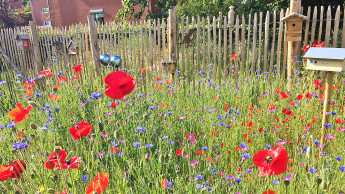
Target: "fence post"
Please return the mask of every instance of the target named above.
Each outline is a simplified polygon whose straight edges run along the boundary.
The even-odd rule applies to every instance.
[[[96,27],[94,18],[92,16],[88,16],[89,33],[91,49],[92,57],[94,61],[97,75],[100,76],[100,69],[99,52],[98,40],[97,33],[97,27]]]
[[[177,62],[176,58],[177,44],[177,21],[176,10],[174,7],[173,9],[169,9],[168,26],[167,25],[168,35],[168,52],[169,66],[171,77],[174,81],[174,76],[176,69]]]
[[[43,64],[40,51],[38,35],[37,31],[37,27],[35,21],[30,21],[29,23],[31,30],[32,37],[34,50],[34,61],[36,64],[36,72],[39,76],[40,71],[44,70],[43,69]]]

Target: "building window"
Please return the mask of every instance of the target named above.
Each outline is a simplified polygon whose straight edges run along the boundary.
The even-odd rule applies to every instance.
[[[45,21],[44,24],[44,26],[51,26],[51,21]]]
[[[103,9],[100,9],[96,10],[90,10],[91,17],[92,15],[97,23],[98,22],[104,23],[104,20]]]
[[[42,13],[47,14],[49,13],[49,8],[42,8]]]

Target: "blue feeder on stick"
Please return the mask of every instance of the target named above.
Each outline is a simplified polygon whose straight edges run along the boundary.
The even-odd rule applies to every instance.
[[[115,55],[111,57],[110,60],[110,65],[114,66],[116,69],[117,72],[119,66],[120,66],[122,61],[120,57],[116,55]]]
[[[107,66],[108,66],[108,65],[110,61],[110,56],[106,54],[101,54],[99,59],[102,65]]]

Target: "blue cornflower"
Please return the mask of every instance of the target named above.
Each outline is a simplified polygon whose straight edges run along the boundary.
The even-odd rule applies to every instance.
[[[237,111],[233,111],[235,112],[233,113],[240,114],[240,111],[238,110]]]
[[[84,175],[81,179],[82,182],[84,182],[88,179],[88,175]]]
[[[42,96],[40,93],[36,93],[34,94],[36,98],[38,98]]]
[[[145,127],[137,126],[134,130],[141,132],[145,131],[147,129]]]
[[[319,171],[316,169],[310,168],[309,171],[311,173],[315,173]]]
[[[242,153],[241,156],[243,159],[249,159],[250,157],[251,156],[247,153]]]
[[[199,174],[195,176],[195,180],[201,180],[203,178],[201,174]]]
[[[112,141],[111,144],[112,147],[117,147],[119,145],[115,142],[117,141]]]
[[[248,173],[252,173],[253,172],[252,169],[246,169],[245,172]]]
[[[279,185],[279,181],[277,180],[273,180],[272,183],[272,185]]]
[[[343,165],[342,168],[341,166],[339,170],[342,172],[344,172],[345,171],[345,167]]]
[[[208,147],[205,146],[201,147],[201,150],[205,150],[204,151],[208,149],[206,148]]]
[[[212,174],[216,174],[217,172],[217,170],[216,169],[211,169],[210,171]]]
[[[239,146],[240,147],[242,148],[245,147],[245,143],[240,143]]]
[[[124,156],[123,155],[123,152],[119,152],[118,155],[120,157]]]
[[[320,143],[319,142],[319,140],[315,139],[314,142],[316,144]]]
[[[303,152],[307,152],[308,146],[304,147],[306,148],[303,148]]]
[[[196,188],[200,189],[201,188],[204,186],[200,184],[196,184]]]
[[[272,146],[267,144],[266,147],[266,149],[270,149],[271,147]]]
[[[54,107],[54,110],[59,111],[60,110],[58,106]]]
[[[172,186],[173,183],[169,181],[167,181],[166,184],[167,187]]]
[[[134,142],[133,145],[135,147],[140,147],[140,142]]]
[[[169,141],[169,142],[167,143],[171,145],[175,143],[173,141]]]
[[[0,129],[3,129],[5,126],[4,125],[0,125]]]
[[[341,160],[341,157],[336,157],[336,160],[339,161]]]
[[[99,98],[100,96],[101,98],[101,93],[99,92],[94,92],[96,93],[91,93],[91,95],[90,96],[95,99]]]
[[[144,146],[148,149],[154,146],[152,145],[154,144],[147,144]]]
[[[240,178],[236,178],[235,181],[236,183],[240,183],[241,181],[241,179]]]
[[[10,122],[9,124],[8,122],[6,126],[9,128],[14,127],[15,126],[14,122]]]

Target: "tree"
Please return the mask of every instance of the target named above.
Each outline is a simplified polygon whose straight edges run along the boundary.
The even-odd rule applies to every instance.
[[[32,18],[31,14],[31,10],[29,0],[0,0],[0,28],[12,28],[18,26],[27,25],[28,23]]]

